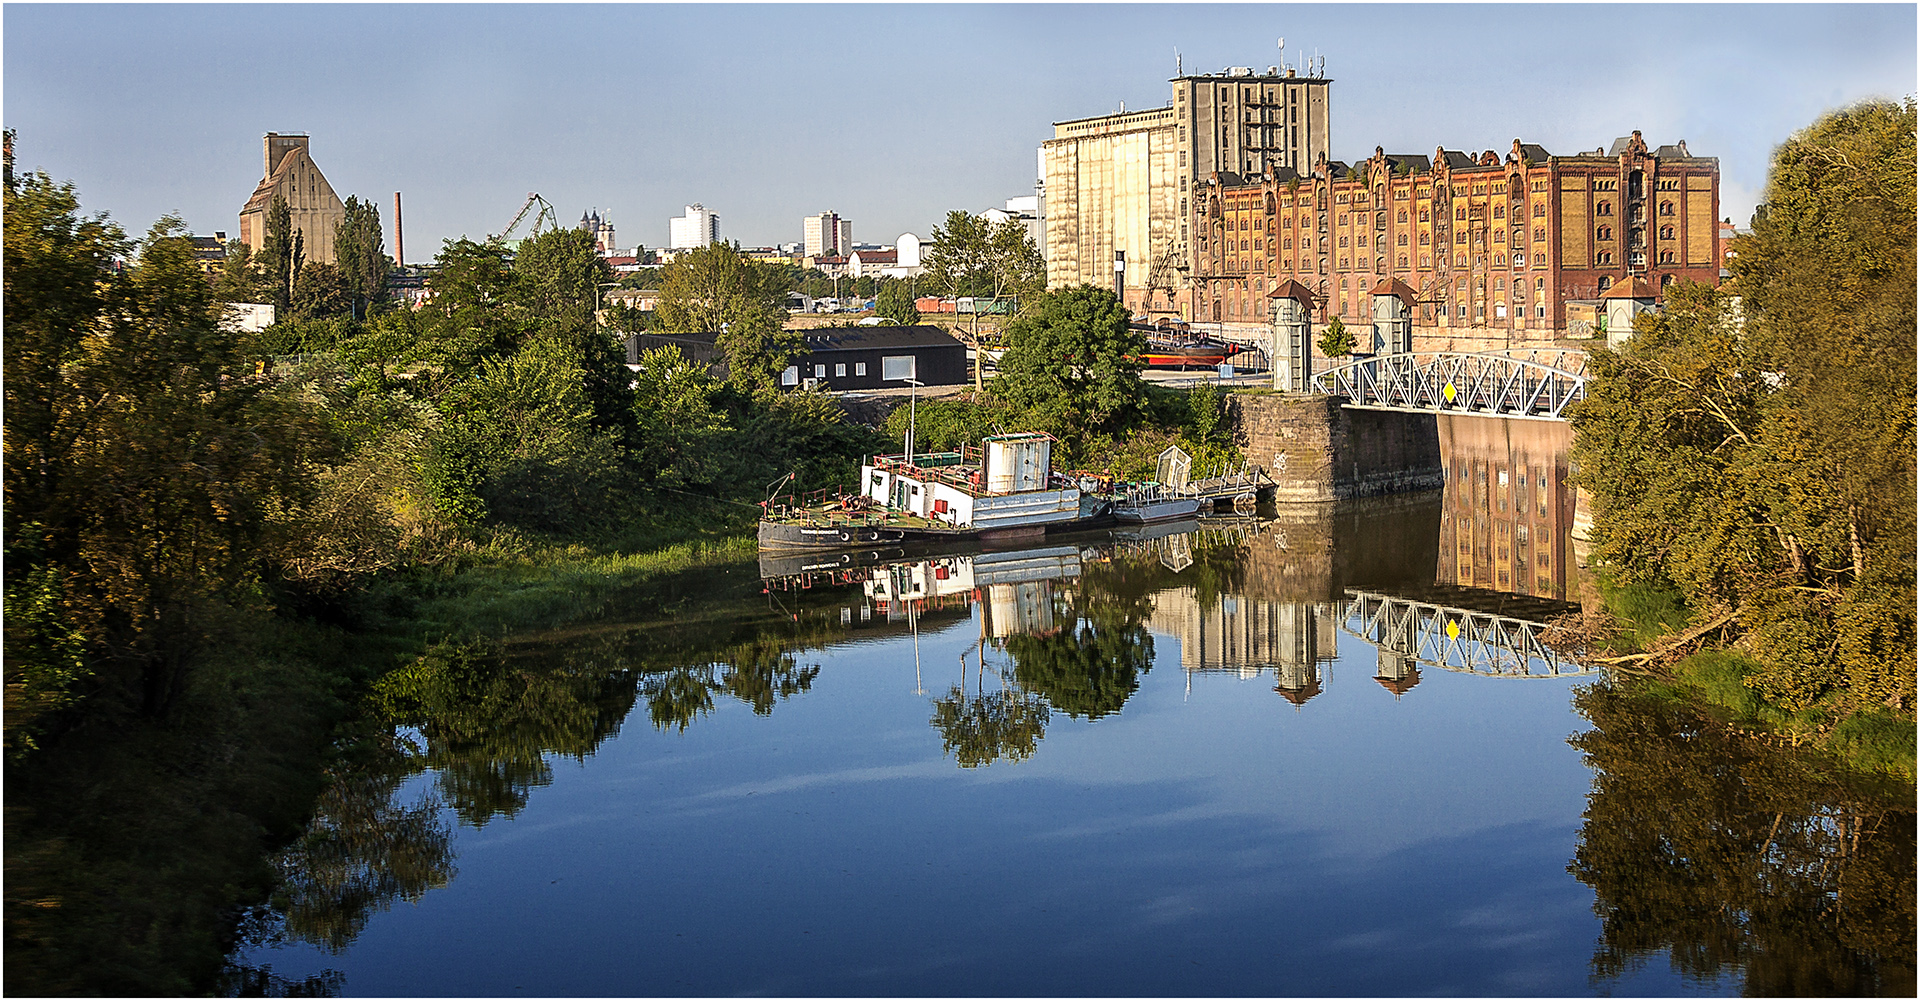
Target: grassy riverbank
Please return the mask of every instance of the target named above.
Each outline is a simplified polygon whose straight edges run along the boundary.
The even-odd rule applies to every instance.
[[[1914,783],[1916,775],[1916,727],[1913,720],[1876,707],[1859,708],[1834,700],[1796,709],[1769,698],[1750,680],[1764,675],[1767,666],[1746,651],[1714,644],[1715,632],[1688,628],[1693,616],[1681,592],[1642,584],[1622,584],[1601,572],[1591,574],[1587,601],[1606,610],[1586,623],[1584,641],[1599,643],[1599,659],[1613,663],[1627,684],[1643,695],[1671,704],[1702,709],[1724,724],[1756,740],[1804,748],[1832,756],[1843,769]]]

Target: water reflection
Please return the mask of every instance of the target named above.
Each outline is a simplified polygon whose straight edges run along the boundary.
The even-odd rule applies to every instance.
[[[1559,464],[1508,457],[1508,508],[1499,507],[1500,463],[1453,459],[1467,487],[1421,496],[1296,508],[1263,516],[1086,537],[1024,550],[920,555],[874,552],[795,557],[679,578],[632,597],[630,608],[558,634],[436,649],[378,685],[370,734],[341,759],[308,833],[282,858],[283,888],[276,898],[279,935],[338,951],[394,900],[413,900],[454,878],[453,824],[476,828],[525,810],[534,790],[551,781],[553,756],[591,757],[642,705],[654,739],[681,741],[730,706],[764,717],[813,688],[836,655],[863,647],[914,663],[912,737],[960,769],[1013,766],[1017,777],[1073,724],[1124,716],[1158,660],[1163,673],[1177,663],[1188,686],[1261,678],[1249,696],[1312,720],[1340,719],[1336,666],[1362,664],[1365,697],[1409,718],[1449,704],[1434,671],[1535,678],[1583,671],[1539,641],[1539,626],[1567,610],[1567,519],[1556,520]],[[1601,686],[1580,693],[1574,706],[1595,728],[1575,738],[1594,779],[1570,872],[1593,890],[1604,928],[1591,964],[1600,990],[1663,951],[1689,976],[1742,972],[1752,993],[1912,993],[1913,814],[1773,751],[1726,735],[1673,707]],[[1520,518],[1517,469],[1533,483],[1550,468],[1547,516],[1533,495]],[[235,966],[248,989],[312,989],[274,981],[265,968]],[[1491,491],[1474,492],[1483,467]]]
[[[1570,872],[1594,889],[1603,930],[1592,960],[1593,974],[1605,984],[1665,953],[1674,969],[1696,978],[1743,973],[1748,996],[1913,996],[1915,988],[1915,817],[1911,791],[1842,776],[1817,758],[1741,735],[1691,709],[1650,695],[1602,685],[1584,689],[1574,700],[1594,729],[1573,738],[1595,775]]]

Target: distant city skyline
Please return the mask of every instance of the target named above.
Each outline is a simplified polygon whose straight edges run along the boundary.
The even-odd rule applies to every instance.
[[[403,192],[408,258],[428,262],[445,239],[499,232],[532,191],[542,194],[566,221],[593,207],[618,228],[621,245],[666,246],[669,220],[697,202],[726,217],[722,238],[753,247],[801,241],[801,220],[829,205],[875,243],[932,231],[952,208],[980,212],[1033,192],[1037,148],[1058,121],[1166,104],[1177,61],[1187,73],[1280,64],[1319,54],[1331,79],[1331,155],[1349,163],[1374,151],[1503,150],[1516,137],[1557,154],[1596,149],[1639,128],[1653,145],[1686,140],[1694,154],[1720,158],[1723,214],[1746,227],[1776,145],[1823,113],[1872,97],[1900,100],[1917,89],[1914,5],[1133,5],[1001,6],[7,5],[4,14],[5,125],[18,131],[18,168],[75,182],[87,212],[105,211],[136,236],[164,213],[178,213],[195,233],[237,235],[239,210],[260,179],[260,139],[266,131],[310,133],[312,157],[342,197],[353,193],[380,206],[390,253],[392,193]]]

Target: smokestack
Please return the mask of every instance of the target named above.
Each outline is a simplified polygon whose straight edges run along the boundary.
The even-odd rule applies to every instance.
[[[402,235],[401,200],[401,192],[394,192],[394,262],[396,267],[404,268],[404,259]]]

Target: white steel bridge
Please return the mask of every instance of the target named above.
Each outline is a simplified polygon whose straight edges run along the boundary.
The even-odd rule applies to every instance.
[[[1454,413],[1529,419],[1564,420],[1567,406],[1585,397],[1587,353],[1583,350],[1541,349],[1510,352],[1409,352],[1366,357],[1350,361],[1314,375],[1310,383],[1315,392],[1345,397],[1349,407],[1421,413]]]

